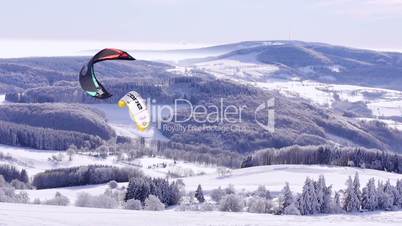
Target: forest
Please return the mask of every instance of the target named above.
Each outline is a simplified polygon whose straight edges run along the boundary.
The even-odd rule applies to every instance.
[[[264,165],[287,164],[302,164],[309,165],[318,164],[322,165],[345,166],[381,170],[389,172],[402,173],[402,155],[385,151],[365,149],[365,148],[342,147],[320,146],[298,146],[296,145],[280,149],[266,149],[258,151],[247,157],[244,160],[241,164],[241,167],[248,167]]]

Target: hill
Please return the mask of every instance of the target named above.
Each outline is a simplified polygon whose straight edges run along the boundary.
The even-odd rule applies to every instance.
[[[0,120],[2,123],[0,129],[1,138],[0,141],[3,144],[30,147],[38,149],[57,150],[64,150],[73,144],[81,148],[93,148],[99,146],[102,140],[107,140],[115,136],[114,132],[106,123],[104,116],[100,113],[93,110],[88,107],[76,104],[75,105],[55,104],[5,104],[0,106]]]
[[[203,62],[218,62],[224,60],[236,60],[246,63],[257,63],[274,66],[277,70],[271,73],[266,73],[256,81],[265,81],[270,78],[277,78],[281,79],[295,77],[327,83],[345,84],[354,85],[402,90],[402,53],[383,52],[368,50],[343,47],[320,43],[315,43],[296,41],[273,41],[269,42],[242,42],[229,45],[233,48],[227,48],[228,52],[219,56],[202,59],[185,60],[180,63],[190,65]],[[241,77],[234,72],[234,77]],[[214,49],[219,47],[209,47]]]

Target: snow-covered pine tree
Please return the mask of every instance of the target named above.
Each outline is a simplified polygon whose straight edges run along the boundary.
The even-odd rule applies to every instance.
[[[305,185],[304,183],[302,194],[300,199],[301,201],[300,206],[301,214],[304,215],[309,215],[319,213],[317,212],[318,206],[318,202],[316,192],[315,193],[314,181],[309,178],[306,178]]]
[[[199,203],[203,203],[205,200],[203,193],[203,191],[201,185],[199,184],[195,192],[195,195],[194,195],[196,199],[197,199]]]
[[[385,194],[384,189],[384,185],[382,181],[378,181],[377,187],[378,205],[378,209],[379,209],[383,210],[387,208],[388,204],[386,192]]]
[[[303,204],[304,202],[302,195],[303,194],[297,194],[295,197],[295,203],[297,208],[299,209],[300,213],[301,214],[305,212]]]
[[[334,212],[333,207],[333,203],[334,201],[332,197],[332,185],[330,186],[325,187],[324,192],[324,202],[322,208],[322,213],[332,213]]]
[[[356,194],[357,200],[357,204],[359,211],[361,207],[361,198],[362,196],[360,188],[360,184],[359,175],[357,171],[355,174],[355,176],[353,182],[353,187],[355,195]]]
[[[350,175],[346,183],[347,187],[345,191],[344,206],[344,210],[347,212],[355,212],[360,210],[360,203],[357,195],[355,191],[354,184]]]
[[[339,192],[335,192],[333,205],[332,210],[333,213],[341,213],[345,211],[342,208],[340,197],[340,196]]]
[[[142,177],[138,178],[131,178],[128,186],[126,195],[125,200],[126,201],[130,199],[134,199],[139,200],[143,203],[144,203],[146,198],[150,195],[150,190],[151,190],[149,181],[148,181],[144,178],[140,178]]]
[[[294,203],[294,198],[289,186],[289,184],[287,181],[284,187],[281,192],[281,194],[279,198],[279,203],[281,211],[282,213],[285,208],[293,203]]]
[[[316,211],[317,213],[321,213],[323,212],[324,200],[324,191],[326,187],[325,180],[323,176],[321,174],[317,182],[314,182],[315,192],[317,197],[317,201],[318,205],[315,207],[317,208]]]
[[[396,188],[398,192],[398,196],[397,197],[396,202],[399,208],[402,208],[402,179],[401,179],[399,180],[398,180],[396,184]]]
[[[20,173],[20,178],[18,179],[22,182],[27,183],[29,182],[29,178],[26,170],[24,169],[22,169]]]
[[[389,207],[385,209],[390,209],[390,210],[394,209],[394,206],[396,206],[396,197],[398,194],[396,193],[399,193],[396,188],[392,185],[391,186],[390,180],[387,180],[387,181],[384,186],[384,191],[386,195],[386,205],[384,206]]]
[[[316,184],[315,182],[316,188],[317,200],[319,205],[318,207],[318,211],[321,213],[331,213],[332,211],[333,202],[332,195],[332,186],[326,186],[326,184],[325,179],[323,175],[320,175],[318,180]]]
[[[369,211],[373,211],[378,208],[378,195],[377,190],[375,186],[375,182],[374,178],[371,178],[368,182],[366,186],[366,187],[363,188],[362,199],[362,209],[368,210]]]

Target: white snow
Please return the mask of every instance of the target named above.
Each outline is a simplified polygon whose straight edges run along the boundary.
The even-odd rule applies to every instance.
[[[5,103],[5,95],[3,94],[1,95],[0,96],[0,105]]]
[[[306,176],[317,180],[320,175],[324,175],[328,185],[332,185],[335,190],[345,189],[345,182],[349,176],[353,176],[358,171],[362,186],[365,185],[370,178],[385,181],[389,179],[392,184],[395,184],[397,179],[402,179],[402,175],[398,174],[375,170],[346,167],[334,167],[314,165],[282,165],[262,166],[232,170],[231,174],[223,177],[218,175],[215,168],[208,166],[197,165],[190,163],[178,162],[177,164],[185,168],[189,168],[196,172],[204,172],[205,175],[185,177],[181,178],[185,184],[186,191],[194,191],[200,183],[205,191],[220,187],[224,188],[233,184],[236,190],[255,191],[259,185],[265,185],[267,189],[274,193],[278,193],[288,181],[293,192],[301,192]],[[85,191],[94,194],[102,194],[108,185],[103,185],[95,185],[37,190],[26,190],[29,194],[31,199],[38,198],[42,200],[52,198],[57,190],[74,202],[79,192]],[[146,157],[138,160],[136,163],[142,165],[144,173],[148,176],[165,178],[168,171],[173,169],[172,160],[160,158],[152,158]],[[160,163],[167,163],[168,168],[156,167],[151,167]],[[127,183],[119,183],[119,186],[127,186]]]
[[[155,177],[166,178],[169,173],[184,174],[188,177],[193,176],[215,174],[216,170],[216,166],[191,163],[179,160],[173,161],[175,160],[158,157],[143,157],[130,162],[125,161],[117,163],[113,161],[113,157],[103,160],[95,158],[90,159],[90,157],[84,156],[76,156],[71,163],[61,164],[56,167],[45,161],[47,156],[45,154],[43,160],[38,152],[39,156],[34,158],[37,159],[37,168],[27,168],[29,175],[46,170],[46,169],[71,166],[75,166],[93,164],[111,165],[120,167],[127,166],[132,166],[141,168],[145,175]],[[101,184],[99,185],[95,185],[79,186],[59,188],[36,190],[26,190],[32,200],[38,198],[44,200],[52,198],[57,191],[68,197],[73,202],[76,200],[78,193],[85,191],[95,195],[102,194],[107,187],[107,184]],[[127,186],[128,183],[119,183],[119,186]],[[32,155],[29,152],[28,155]]]
[[[297,216],[282,216],[267,214],[237,213],[219,212],[192,212],[162,211],[158,212],[125,210],[117,209],[102,209],[75,207],[70,206],[66,207],[58,206],[34,205],[20,204],[0,203],[0,225],[9,226],[29,226],[33,225],[50,226],[108,226],[112,225],[143,226],[165,226],[167,225],[176,226],[250,226],[255,225],[268,226],[285,226],[289,225],[310,226],[399,226],[402,221],[402,211],[394,212],[376,212],[356,214],[340,215]]]
[[[253,60],[251,56],[241,56],[247,60],[242,61],[237,58],[232,58],[210,61],[202,63],[195,64],[195,69],[202,70],[215,76],[221,79],[229,79],[231,80],[235,79],[239,79],[249,81],[254,81],[270,75],[279,70],[277,66],[273,65],[258,63],[257,61]]]
[[[398,99],[400,100],[381,100],[369,103],[368,106],[373,112],[374,115],[379,116],[398,116],[402,117],[402,99]]]
[[[164,178],[169,172],[179,174],[185,174],[188,176],[202,175],[213,174],[216,172],[217,167],[215,166],[201,164],[193,163],[177,160],[176,159],[176,164],[173,159],[168,159],[160,157],[142,157],[137,161],[141,166],[145,173],[147,174],[147,171],[157,172],[163,175]],[[166,167],[161,166],[166,163]]]
[[[381,119],[365,118],[358,118],[359,120],[366,121],[377,121],[385,123],[389,128],[396,129],[402,131],[402,123],[400,122],[395,121],[393,120]]]
[[[109,157],[105,159],[97,158],[86,155],[78,154],[73,155],[72,160],[73,161],[69,161],[68,157],[65,152],[57,151],[49,151],[32,149],[28,148],[16,147],[4,145],[0,145],[0,152],[7,155],[7,154],[17,160],[17,162],[7,162],[0,160],[0,163],[6,163],[14,165],[18,168],[22,168],[26,169],[29,175],[33,175],[39,172],[49,169],[68,167],[80,166],[94,164],[104,165],[121,166],[125,165],[121,163],[117,163],[115,157]],[[54,162],[47,160],[54,155],[58,155],[63,154],[63,160],[56,164]]]
[[[217,173],[206,175],[193,177],[183,178],[187,190],[195,190],[199,183],[202,185],[204,190],[208,190],[216,188],[220,186],[223,188],[231,184],[235,186],[235,189],[251,191],[256,190],[259,185],[265,185],[269,191],[278,192],[283,188],[285,182],[289,182],[292,190],[296,192],[300,192],[307,176],[308,177],[318,179],[319,175],[324,175],[328,184],[332,184],[334,189],[339,190],[345,187],[345,182],[350,175],[352,178],[357,171],[359,173],[361,185],[365,185],[369,179],[373,177],[377,180],[385,181],[389,179],[394,185],[397,179],[402,179],[402,174],[390,173],[376,170],[345,167],[335,167],[315,165],[272,165],[270,166],[262,166],[240,169],[233,170],[231,175],[223,177],[218,176]]]

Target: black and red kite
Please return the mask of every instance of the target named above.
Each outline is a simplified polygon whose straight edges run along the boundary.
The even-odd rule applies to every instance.
[[[107,48],[102,50],[92,57],[88,63],[83,66],[80,72],[79,77],[79,81],[82,88],[84,90],[91,96],[101,99],[105,99],[112,96],[104,87],[98,80],[95,75],[94,66],[95,63],[108,60],[136,60],[126,52],[118,49]]]

